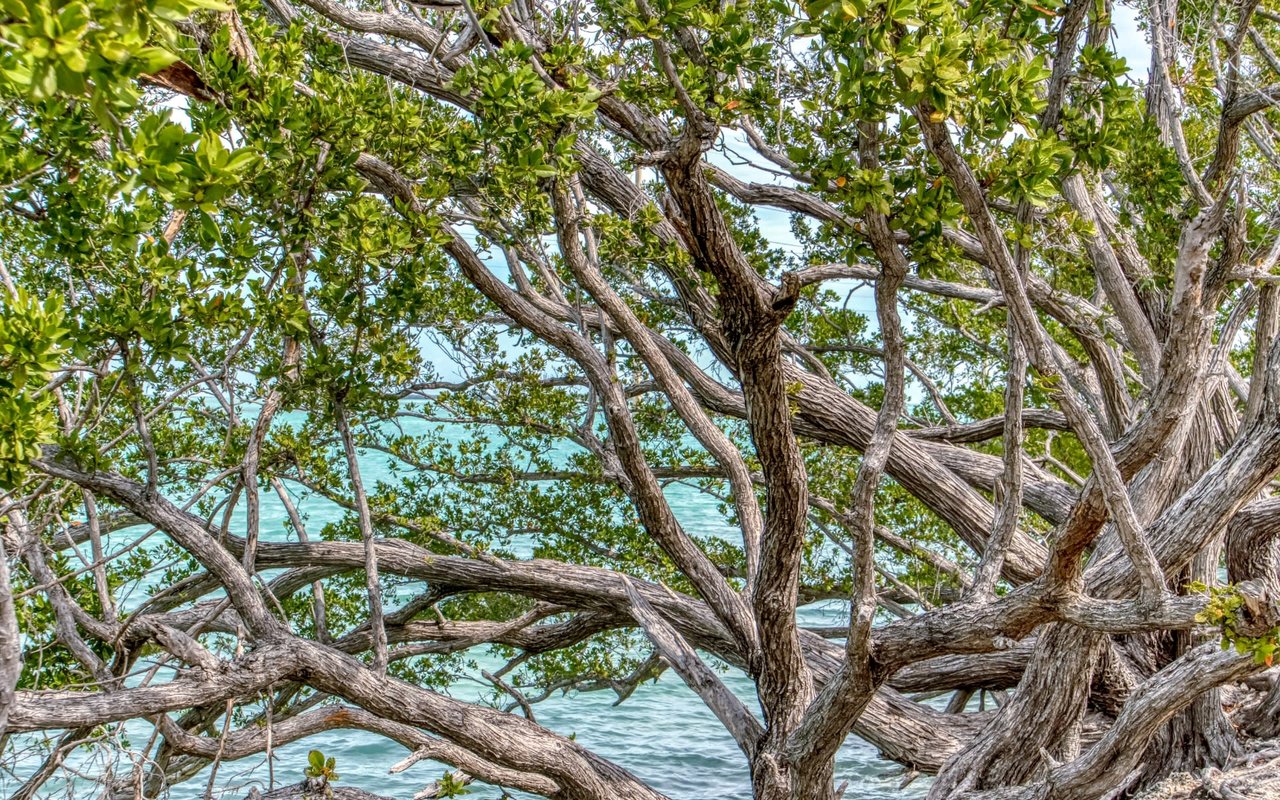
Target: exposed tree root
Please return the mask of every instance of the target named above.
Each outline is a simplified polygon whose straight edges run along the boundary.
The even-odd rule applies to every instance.
[[[351,787],[340,787],[307,781],[279,788],[265,794],[256,789],[250,791],[244,800],[390,800],[384,796],[375,794]]]
[[[1140,795],[1139,800],[1272,800],[1280,797],[1280,740],[1273,740],[1263,743],[1236,759],[1224,769],[1208,768],[1198,776],[1185,773],[1172,775]]]

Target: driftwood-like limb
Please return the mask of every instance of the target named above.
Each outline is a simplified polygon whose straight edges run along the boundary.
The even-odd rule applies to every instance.
[[[455,765],[489,783],[517,788],[545,796],[553,796],[558,790],[557,783],[539,776],[501,767],[449,742],[428,735],[414,727],[390,721],[359,708],[340,706],[325,706],[275,723],[272,737],[274,747],[303,739],[323,731],[338,729],[357,729],[379,734],[411,750],[411,756],[392,768],[393,772],[405,771],[418,761],[427,759]],[[263,753],[266,748],[266,732],[255,726],[234,731],[222,740],[194,735],[182,729],[166,716],[160,716],[158,727],[177,752],[212,759],[222,746],[224,760],[237,760]]]
[[[269,636],[280,631],[281,625],[271,614],[249,575],[199,522],[153,492],[147,492],[146,488],[112,475],[97,472],[85,474],[77,465],[62,457],[56,448],[49,448],[38,464],[46,474],[64,478],[104,496],[110,497],[165,531],[205,564],[218,578],[227,591],[239,614],[254,631]]]
[[[21,666],[20,632],[18,628],[8,566],[8,557],[5,546],[4,537],[0,534],[0,736],[6,735],[8,728],[8,717],[15,700],[15,690],[20,676]]]
[[[374,666],[378,669],[385,669],[388,662],[388,655],[381,587],[379,579],[375,534],[367,495],[361,475],[356,447],[349,423],[347,412],[340,396],[335,393],[332,402],[356,505],[365,557],[366,590],[369,612],[369,622],[373,635]]]
[[[716,427],[659,348],[649,337],[643,324],[635,314],[609,286],[599,271],[599,265],[588,258],[578,242],[579,230],[575,215],[586,212],[585,198],[580,198],[576,207],[571,205],[562,187],[555,192],[559,240],[566,262],[577,278],[635,346],[687,427],[728,475],[741,524],[747,568],[747,589],[752,588],[759,570],[761,539],[764,524],[749,470],[740,453],[720,429]]]
[[[702,660],[695,651],[637,590],[632,582],[627,580],[624,584],[634,616],[666,660],[685,682],[708,706],[724,724],[745,754],[753,758],[764,729],[750,712]]]
[[[791,766],[782,751],[814,696],[814,685],[794,622],[802,552],[807,528],[808,484],[805,467],[793,426],[788,373],[782,353],[780,328],[797,301],[794,289],[785,282],[777,288],[764,281],[745,258],[715,200],[702,167],[700,143],[692,126],[679,140],[672,155],[660,166],[669,191],[668,214],[698,269],[712,275],[719,286],[724,339],[742,387],[750,432],[766,483],[766,509],[759,572],[751,599],[752,611],[761,642],[768,642],[751,665],[765,717],[766,735],[752,760],[753,782],[764,795],[785,791],[792,781]]]
[[[799,726],[791,733],[787,744],[788,756],[801,767],[793,786],[799,791],[821,794],[830,782],[827,765],[835,756],[834,742],[840,742],[887,674],[874,661],[872,630],[877,610],[874,500],[891,450],[894,435],[905,405],[905,347],[902,321],[898,309],[898,292],[908,271],[908,263],[895,241],[887,214],[868,208],[866,218],[870,241],[882,268],[875,294],[877,316],[883,340],[884,394],[875,429],[851,488],[849,525],[853,538],[853,590],[843,666],[808,707]],[[878,169],[878,123],[864,123],[860,129],[859,159],[865,169]]]
[[[14,732],[89,727],[136,718],[145,718],[172,711],[196,707],[254,694],[289,675],[297,666],[289,663],[286,649],[269,647],[251,651],[214,674],[202,674],[198,677],[179,677],[167,683],[119,690],[110,693],[65,691],[19,691],[10,714],[10,730]]]

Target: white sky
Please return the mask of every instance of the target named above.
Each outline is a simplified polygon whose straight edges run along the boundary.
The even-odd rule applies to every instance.
[[[1146,35],[1138,29],[1138,10],[1128,5],[1117,5],[1113,10],[1113,21],[1114,27],[1113,40],[1117,53],[1127,59],[1131,75],[1134,79],[1143,79],[1149,66],[1150,52]]]

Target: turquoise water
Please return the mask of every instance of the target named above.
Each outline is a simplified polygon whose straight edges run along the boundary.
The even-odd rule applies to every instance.
[[[719,722],[677,676],[667,672],[660,680],[642,685],[622,704],[614,707],[616,696],[610,691],[558,695],[534,706],[536,720],[542,725],[576,739],[600,755],[618,763],[675,800],[712,800],[750,797],[747,763]],[[276,786],[301,781],[308,750],[318,749],[335,758],[341,784],[407,800],[446,771],[443,765],[424,761],[397,775],[388,769],[408,754],[400,745],[362,731],[333,731],[276,749]],[[837,782],[850,781],[845,797],[858,800],[921,797],[927,785],[923,780],[900,792],[897,765],[878,759],[874,748],[852,737],[838,754]],[[674,511],[694,536],[738,536],[726,525],[715,500],[689,486],[673,485],[666,490]],[[214,796],[239,799],[253,786],[265,788],[269,778],[264,758],[259,755],[220,766]],[[312,537],[327,523],[340,519],[344,512],[328,501],[306,497],[298,504]],[[274,493],[263,493],[261,506],[263,538],[284,537],[286,514]],[[845,622],[846,607],[840,602],[802,609],[804,624],[831,625]],[[385,455],[371,452],[362,456],[362,471],[370,487],[380,478],[391,479]],[[173,800],[195,800],[204,796],[208,772],[171,790]],[[478,679],[458,681],[449,692],[460,699],[479,699],[491,688]],[[736,670],[722,677],[753,709],[757,708],[751,683]],[[49,796],[70,789],[78,796],[95,796],[74,778],[49,784]],[[128,725],[128,738],[140,748],[152,732],[144,722]],[[71,759],[89,774],[101,774],[104,765],[89,753]],[[503,797],[500,789],[476,784],[468,797],[491,800]],[[113,534],[111,544],[122,547],[143,531],[134,529]],[[11,793],[13,779],[0,774],[0,793]],[[116,761],[116,775],[129,769],[128,761]],[[150,587],[142,587],[131,599],[137,603]],[[482,666],[492,669],[499,664],[482,661]]]

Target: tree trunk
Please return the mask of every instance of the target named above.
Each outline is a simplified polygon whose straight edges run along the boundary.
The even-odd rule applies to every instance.
[[[1273,738],[1280,737],[1280,674],[1271,675],[1269,689],[1258,704],[1246,712],[1242,720],[1243,729],[1250,735],[1259,738]]]
[[[763,750],[752,762],[753,800],[834,800],[834,759],[827,759],[815,764],[807,764],[802,768],[790,762],[786,757],[775,750]]]
[[[1090,678],[1104,651],[1106,638],[1102,635],[1064,624],[1053,624],[1043,629],[1030,663],[1010,703],[994,716],[975,741],[946,764],[930,790],[928,800],[943,800],[964,791],[977,791],[1024,784],[1037,777],[1054,761],[1067,761],[1078,753],[1080,733],[1092,682]],[[1068,675],[1077,679],[1063,680]]]

